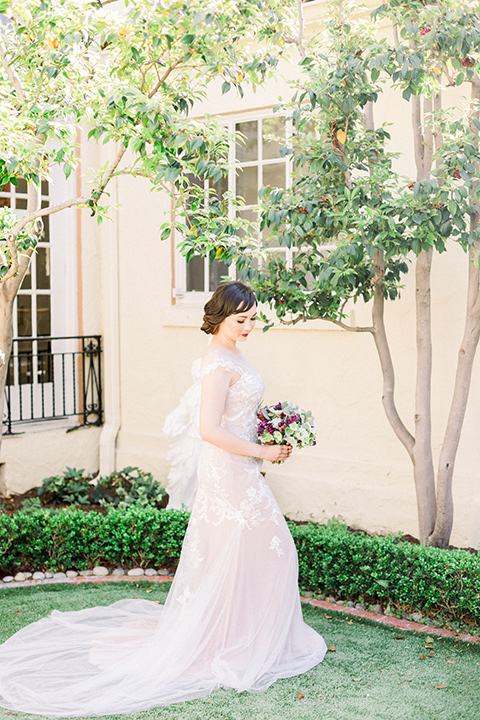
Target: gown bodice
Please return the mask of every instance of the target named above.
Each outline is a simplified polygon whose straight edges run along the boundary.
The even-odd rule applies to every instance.
[[[265,387],[261,376],[240,352],[236,353],[226,351],[214,350],[204,355],[201,372],[202,376],[219,371],[234,372],[240,376],[228,389],[224,413],[222,420],[222,426],[238,436],[256,443],[256,413],[262,399]]]

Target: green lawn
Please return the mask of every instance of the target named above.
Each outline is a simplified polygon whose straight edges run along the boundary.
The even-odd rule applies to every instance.
[[[277,682],[262,695],[238,694],[232,691],[220,691],[206,698],[131,715],[138,720],[433,720],[477,720],[480,716],[480,646],[437,637],[428,643],[426,635],[400,631],[351,617],[306,606],[304,612],[305,620],[324,636],[329,646],[335,646],[335,651],[328,652],[323,663],[305,675]],[[79,609],[94,605],[105,605],[125,597],[139,597],[163,601],[167,588],[163,585],[139,581],[95,584],[38,586],[27,588],[8,588],[0,591],[0,641],[26,624],[46,615],[53,609]],[[0,709],[0,720],[40,717]]]

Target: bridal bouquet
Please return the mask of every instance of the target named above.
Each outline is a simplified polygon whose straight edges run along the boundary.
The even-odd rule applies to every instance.
[[[288,444],[298,448],[316,445],[315,437],[316,431],[312,412],[303,410],[289,401],[284,401],[272,406],[262,407],[257,413],[258,422],[257,433],[260,444]]]

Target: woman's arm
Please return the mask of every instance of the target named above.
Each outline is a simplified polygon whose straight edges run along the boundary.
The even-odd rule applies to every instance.
[[[223,416],[228,389],[235,374],[220,366],[213,373],[204,375],[202,379],[202,387],[200,411],[200,432],[202,439],[229,453],[244,456],[255,457],[272,461],[287,458],[291,451],[291,446],[269,445],[265,446],[243,439],[221,426],[221,421]]]

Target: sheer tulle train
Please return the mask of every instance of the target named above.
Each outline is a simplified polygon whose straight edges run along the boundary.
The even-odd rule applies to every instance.
[[[289,530],[255,459],[231,455],[206,443],[200,456],[198,492],[183,547],[180,563],[165,605],[138,599],[122,600],[106,607],[95,607],[76,612],[54,612],[49,616],[22,629],[0,647],[0,705],[6,708],[51,716],[94,716],[118,713],[129,713],[157,706],[197,698],[221,687],[252,692],[263,691],[276,680],[305,672],[323,659],[326,647],[322,638],[303,622],[297,584],[297,555]],[[261,378],[243,357],[215,351],[206,356],[202,372],[224,372],[234,369],[241,378],[229,389],[223,424],[240,436],[255,440],[255,412],[264,390]]]

